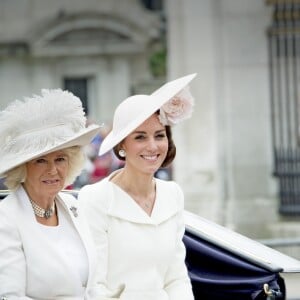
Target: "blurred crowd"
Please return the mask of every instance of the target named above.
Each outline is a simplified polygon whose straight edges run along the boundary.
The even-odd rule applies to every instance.
[[[119,160],[111,150],[109,152],[101,156],[98,155],[100,145],[105,137],[109,130],[108,128],[102,127],[99,133],[92,141],[89,145],[85,146],[86,160],[85,167],[72,186],[67,187],[73,189],[78,189],[87,184],[94,183],[102,179],[110,174],[112,172],[124,166],[124,162]]]

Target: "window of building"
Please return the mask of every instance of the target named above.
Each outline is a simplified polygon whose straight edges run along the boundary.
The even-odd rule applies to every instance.
[[[87,116],[89,112],[88,109],[88,78],[65,78],[64,81],[64,89],[65,89],[71,92],[78,97],[79,97],[82,102],[83,107],[86,114]]]
[[[153,11],[161,11],[163,7],[163,0],[141,0],[141,2],[145,8],[146,8]]]

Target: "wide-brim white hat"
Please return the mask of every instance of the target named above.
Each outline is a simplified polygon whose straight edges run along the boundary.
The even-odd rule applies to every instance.
[[[196,73],[194,73],[166,83],[150,95],[135,95],[127,98],[119,104],[115,111],[113,121],[113,127],[110,133],[104,139],[100,146],[99,155],[103,155],[119,143],[159,109],[168,101],[186,87],[196,75]]]
[[[24,99],[24,101],[16,100],[4,110],[0,112],[0,136],[2,144],[0,151],[0,177],[5,177],[8,171],[31,160],[55,151],[75,146],[85,146],[96,136],[100,129],[100,126],[93,124],[86,127],[86,119],[80,99],[69,92],[57,89],[53,90],[42,90],[42,95]]]

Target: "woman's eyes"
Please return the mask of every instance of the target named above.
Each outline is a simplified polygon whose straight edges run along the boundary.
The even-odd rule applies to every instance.
[[[54,160],[57,162],[63,162],[67,160],[68,159],[64,156],[60,157],[58,157]],[[42,158],[38,159],[37,158],[36,163],[40,164],[49,162],[45,159],[43,158]]]
[[[47,161],[44,159],[38,159],[37,158],[36,163],[45,163]]]
[[[161,133],[156,135],[155,134],[155,139],[162,139],[166,137],[167,136],[163,133]],[[137,140],[142,140],[147,138],[147,136],[143,135],[139,135],[134,138]]]
[[[58,157],[56,160],[56,161],[61,162],[68,160],[65,158],[67,157]]]

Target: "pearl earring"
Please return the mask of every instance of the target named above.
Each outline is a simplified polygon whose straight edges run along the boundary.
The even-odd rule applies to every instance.
[[[119,153],[119,156],[124,158],[125,156],[126,158],[126,153],[124,149],[120,149],[118,153]]]

